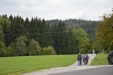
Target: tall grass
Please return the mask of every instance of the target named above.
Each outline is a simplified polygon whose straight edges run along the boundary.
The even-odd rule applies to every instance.
[[[57,67],[62,67],[67,66],[75,62],[76,60],[77,55],[48,55],[50,56],[44,55],[46,56],[27,56],[13,57],[6,57],[0,58],[0,75],[19,75],[19,74],[31,71],[44,69],[48,68]]]
[[[108,54],[98,54],[93,60],[91,64],[92,66],[97,65],[108,65],[108,63],[107,58]]]

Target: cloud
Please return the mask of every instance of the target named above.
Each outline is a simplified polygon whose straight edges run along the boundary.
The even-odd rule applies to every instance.
[[[13,15],[19,15],[23,17],[24,18],[29,17],[27,18],[37,17],[35,16],[42,18],[47,19],[45,20],[56,19],[61,19],[63,20],[71,18],[83,19],[90,20],[100,20],[99,16],[101,16],[105,13],[111,13],[112,7],[113,9],[113,3],[112,5],[113,1],[111,0],[0,0],[0,5],[1,13],[0,11],[1,16],[3,14],[7,14],[8,16],[12,14]]]

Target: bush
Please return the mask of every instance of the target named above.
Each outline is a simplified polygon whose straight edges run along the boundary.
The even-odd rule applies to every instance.
[[[13,48],[9,46],[9,47],[6,48],[6,56],[14,56],[14,52]]]
[[[5,48],[5,43],[2,41],[0,41],[0,57],[2,57],[6,56],[6,49],[5,51],[6,46]]]
[[[41,48],[38,42],[33,39],[29,42],[29,45],[27,51],[28,55],[40,55]]]
[[[48,47],[42,48],[42,50],[41,54],[44,55],[55,55],[56,54],[55,51],[52,46],[50,46]]]
[[[0,48],[0,57],[2,57],[6,56],[6,52],[5,48]]]

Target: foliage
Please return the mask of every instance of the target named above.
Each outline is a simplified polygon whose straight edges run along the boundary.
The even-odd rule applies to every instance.
[[[94,42],[92,46],[92,49],[98,49],[98,53],[99,52],[103,51],[101,50],[105,48],[102,48],[103,45],[102,44],[98,38],[99,37],[97,37]]]
[[[0,17],[0,41],[4,41],[4,36],[3,29],[3,25],[5,20],[1,15]]]
[[[58,55],[59,54],[65,54],[66,52],[65,51],[66,45],[67,35],[66,28],[64,22],[63,23],[62,21],[58,23],[58,25],[55,24],[52,28],[53,37],[54,43],[54,47]]]
[[[89,46],[89,39],[87,38],[87,34],[82,28],[78,28],[78,30],[74,29],[73,32],[73,36],[74,34],[76,41],[77,39],[78,47],[79,51],[77,52],[85,53],[83,52],[88,52],[89,48],[88,50],[86,46]]]
[[[78,42],[76,38],[75,37],[74,32],[73,34],[73,29],[70,29],[68,33],[68,35],[66,43],[67,46],[66,47],[67,52],[71,54],[76,54],[74,53],[78,54]]]
[[[41,51],[41,48],[38,42],[33,39],[29,42],[29,45],[27,49],[28,56],[29,55],[39,55]]]
[[[48,47],[42,48],[42,50],[41,54],[44,55],[55,55],[56,54],[55,51],[52,46],[50,46]]]
[[[17,38],[16,38],[13,48],[16,55],[19,56],[27,54],[26,53],[26,46],[25,41],[27,41],[27,38],[25,36],[21,36]]]
[[[66,28],[67,30],[71,29],[75,29],[76,27],[76,29],[81,28],[86,31],[87,35],[88,33],[88,37],[91,41],[91,44],[95,39],[96,35],[95,31],[97,26],[98,26],[98,24],[100,21],[84,20],[80,19],[66,19],[68,20],[64,20],[65,26],[66,24]],[[49,20],[46,22],[50,24],[50,26],[52,26],[56,23],[57,25],[61,20],[56,19],[54,20]]]
[[[54,21],[54,19],[51,26],[50,21],[46,21],[43,19],[42,19],[35,17],[30,20],[28,18],[24,19],[20,16],[19,15],[15,16],[10,15],[8,18],[7,15],[3,15],[1,16],[0,17],[0,41],[2,41],[5,45],[6,47],[4,52],[6,52],[6,55],[3,56],[8,56],[30,55],[40,55],[40,50],[41,52],[40,48],[44,48],[49,46],[51,45],[54,49],[57,55],[58,54],[74,54],[79,52],[86,52],[91,49],[92,42],[95,37],[95,28],[97,25],[98,21],[89,21],[78,19],[72,19],[61,21],[63,20],[60,20]],[[91,42],[89,46],[88,40],[84,39],[86,40],[83,41],[87,43],[80,43],[80,39],[78,42],[79,37],[83,37],[78,35],[80,30],[81,33],[80,34],[83,35],[84,35],[84,31],[85,31],[86,34],[88,34],[87,38],[89,38]],[[73,29],[78,29],[77,35],[73,33]],[[33,45],[34,45],[31,41],[32,39],[36,41],[34,42],[35,44],[35,48]],[[23,36],[26,37],[26,41],[25,38],[23,41]],[[79,29],[79,28],[83,28],[81,29],[83,30]],[[35,43],[35,42],[39,42],[37,43],[39,44]],[[11,48],[7,48],[7,47],[11,46],[9,47]],[[32,43],[32,45],[30,44]],[[37,49],[38,47],[39,49]]]
[[[0,57],[6,56],[6,52],[5,48],[6,48],[4,43],[1,41],[0,42]]]
[[[101,44],[102,43],[103,46],[102,46],[103,48],[107,47],[108,50],[112,50],[113,49],[113,13],[110,14],[105,14],[105,15],[104,14],[102,18],[104,19],[100,23],[98,27],[98,30],[97,30],[98,38],[99,38]],[[104,46],[104,47],[103,47]]]
[[[0,48],[0,57],[5,57],[6,56],[6,52],[5,48]]]
[[[13,48],[9,46],[9,47],[6,48],[6,56],[14,56],[15,54],[14,53],[14,49]]]

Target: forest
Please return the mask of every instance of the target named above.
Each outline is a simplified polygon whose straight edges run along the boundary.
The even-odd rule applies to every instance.
[[[76,29],[81,28],[86,31],[86,33],[88,34],[88,38],[92,41],[90,42],[93,42],[96,36],[95,30],[96,32],[96,27],[98,26],[100,21],[84,20],[80,19],[66,19],[68,20],[64,20],[65,25],[67,30],[72,29]],[[58,22],[63,21],[61,20],[56,19],[54,20],[50,20],[46,22],[49,23],[50,26],[54,25],[55,23],[58,24]]]
[[[0,57],[13,56],[24,56],[37,55],[41,55],[66,54],[76,54],[80,52],[83,53],[91,53],[91,52],[93,48],[96,49],[96,48],[100,50],[103,49],[105,49],[109,51],[111,50],[113,43],[113,41],[111,40],[108,41],[110,42],[106,42],[109,43],[105,45],[106,41],[102,41],[104,33],[103,34],[102,27],[105,28],[103,25],[105,21],[106,18],[108,18],[107,16],[103,16],[103,21],[94,21],[88,20],[76,19],[58,20],[59,19],[51,20],[45,20],[37,17],[30,19],[28,18],[24,19],[20,16],[19,15],[15,16],[10,15],[9,18],[6,14],[0,16],[0,36]],[[109,36],[109,38],[110,40],[113,37],[112,31],[113,29],[111,29],[110,34],[111,34],[111,38]],[[106,23],[107,25],[111,21],[113,20],[113,19],[112,19],[107,23]],[[110,24],[110,25],[113,24],[112,22]],[[107,39],[107,38],[104,38],[104,40]],[[113,16],[110,16],[111,18],[113,17]],[[96,34],[98,33],[99,35]],[[102,40],[99,40],[100,39]]]

